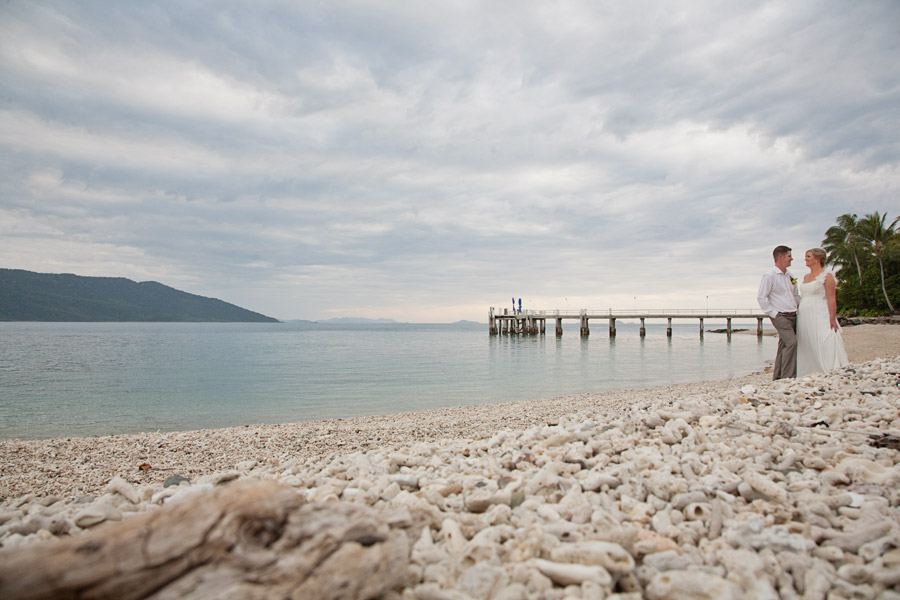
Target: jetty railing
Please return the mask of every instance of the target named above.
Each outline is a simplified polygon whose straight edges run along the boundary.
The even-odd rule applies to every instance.
[[[598,310],[580,309],[575,311],[554,309],[550,310],[542,310],[528,309],[524,310],[496,309],[490,306],[489,315],[489,334],[541,335],[545,334],[547,319],[555,319],[556,335],[563,336],[562,320],[580,320],[580,334],[587,337],[590,333],[589,323],[591,319],[608,319],[610,337],[616,337],[616,319],[640,319],[640,336],[646,336],[646,319],[667,319],[667,336],[672,337],[672,320],[677,319],[698,319],[700,338],[704,336],[704,323],[706,319],[726,319],[726,335],[732,336],[732,319],[755,319],[757,323],[757,336],[763,336],[763,320],[768,316],[759,309],[674,309],[622,310],[606,309]]]

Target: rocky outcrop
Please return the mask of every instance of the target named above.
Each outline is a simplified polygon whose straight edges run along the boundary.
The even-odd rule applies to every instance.
[[[843,327],[848,326],[853,326],[867,324],[891,324],[900,325],[900,315],[890,315],[892,316],[870,317],[857,317],[839,316],[838,319],[839,324]]]

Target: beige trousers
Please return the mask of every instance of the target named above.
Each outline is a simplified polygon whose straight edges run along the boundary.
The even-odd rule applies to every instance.
[[[773,380],[796,377],[796,353],[797,349],[796,326],[796,313],[779,313],[775,318],[770,319],[778,333],[779,338],[773,371]]]

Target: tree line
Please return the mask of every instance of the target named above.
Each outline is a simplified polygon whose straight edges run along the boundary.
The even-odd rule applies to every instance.
[[[821,247],[827,252],[828,263],[837,267],[835,274],[838,283],[836,295],[840,313],[847,315],[874,316],[892,313],[900,306],[900,231],[896,230],[900,215],[888,224],[887,213],[881,214],[877,211],[860,218],[855,214],[844,214],[836,219],[836,224],[827,230]]]

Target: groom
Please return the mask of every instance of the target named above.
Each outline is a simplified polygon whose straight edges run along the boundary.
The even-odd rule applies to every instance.
[[[792,264],[791,248],[781,245],[775,248],[773,252],[775,266],[762,277],[758,292],[758,302],[763,311],[768,314],[779,335],[779,340],[774,365],[773,380],[796,377],[796,322],[799,299],[797,280],[786,269]]]

